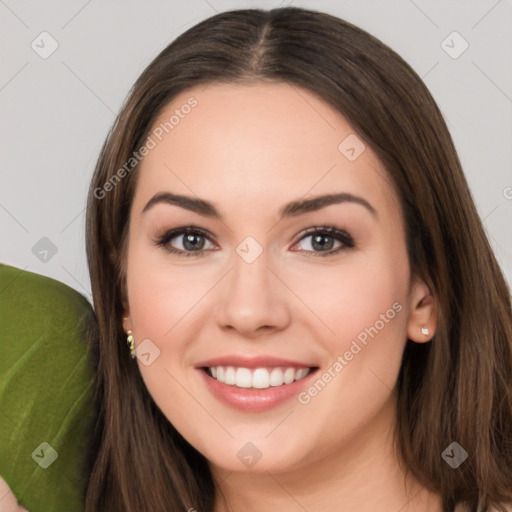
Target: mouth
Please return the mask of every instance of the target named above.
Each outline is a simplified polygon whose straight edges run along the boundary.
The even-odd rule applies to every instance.
[[[230,354],[216,357],[198,362],[195,367],[197,373],[208,394],[228,407],[244,412],[265,412],[283,405],[287,404],[312,382],[320,367],[314,364],[312,360],[307,361],[306,357],[296,360],[267,355]]]
[[[270,387],[276,387],[285,386],[301,380],[308,376],[311,372],[317,369],[317,367],[270,367],[252,368],[228,366],[209,366],[201,368],[209,377],[225,385],[248,389],[266,389]]]

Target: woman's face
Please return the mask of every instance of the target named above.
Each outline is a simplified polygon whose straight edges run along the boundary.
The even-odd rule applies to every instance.
[[[431,338],[434,318],[427,288],[422,282],[411,284],[402,213],[386,172],[369,146],[365,147],[343,116],[310,92],[281,82],[251,85],[214,84],[186,90],[172,101],[154,124],[146,155],[141,164],[131,212],[127,256],[127,283],[128,305],[124,326],[134,332],[140,372],[153,399],[175,428],[216,467],[234,471],[281,471],[308,466],[372,444],[392,424],[395,385],[407,337],[420,343]],[[429,337],[420,332],[423,326],[431,328]],[[325,225],[338,231],[325,233]],[[194,227],[188,235],[180,230]]]

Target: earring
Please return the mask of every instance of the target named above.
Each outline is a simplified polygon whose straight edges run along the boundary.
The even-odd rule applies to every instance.
[[[421,331],[423,335],[427,336],[429,333],[429,329],[427,328],[422,328]]]
[[[127,345],[129,346],[130,350],[131,357],[132,359],[135,358],[135,354],[134,339],[132,335],[132,331],[128,329],[127,334],[128,334],[127,339]]]

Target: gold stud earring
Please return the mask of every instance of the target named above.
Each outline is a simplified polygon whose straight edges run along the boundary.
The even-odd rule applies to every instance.
[[[429,329],[427,328],[422,328],[421,331],[423,335],[427,336],[429,333]]]
[[[129,346],[130,350],[131,357],[132,359],[135,358],[135,352],[134,339],[132,335],[132,331],[128,329],[127,334],[127,345]]]

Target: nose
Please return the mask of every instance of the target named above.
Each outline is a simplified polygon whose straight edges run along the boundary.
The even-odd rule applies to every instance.
[[[285,328],[290,321],[289,296],[286,287],[280,279],[277,272],[270,268],[267,253],[263,252],[255,261],[249,263],[236,253],[233,259],[233,266],[224,281],[224,286],[220,288],[216,315],[218,324],[225,330],[234,330],[245,337],[254,338]]]

